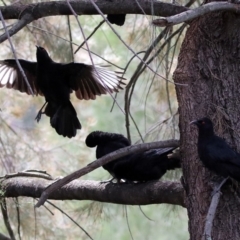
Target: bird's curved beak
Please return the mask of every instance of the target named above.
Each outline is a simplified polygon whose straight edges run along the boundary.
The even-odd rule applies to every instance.
[[[196,120],[194,120],[189,123],[190,125],[195,124],[193,125],[198,125],[198,121]]]

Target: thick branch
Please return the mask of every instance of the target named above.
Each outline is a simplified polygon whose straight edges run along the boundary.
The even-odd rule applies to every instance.
[[[153,21],[153,24],[160,27],[164,27],[174,25],[181,23],[190,21],[196,18],[211,12],[224,10],[227,11],[232,11],[236,13],[240,13],[240,5],[227,2],[213,2],[206,4],[195,9],[189,10],[173,16],[160,18]]]
[[[90,200],[120,204],[135,205],[143,205],[164,203],[178,205],[185,207],[184,198],[184,191],[182,185],[178,182],[174,182],[168,181],[164,182],[160,181],[153,181],[146,183],[129,184],[121,183],[120,184],[114,183],[101,183],[97,181],[85,180],[75,180],[50,194],[49,199],[62,200]],[[14,177],[2,181],[2,187],[5,197],[17,197],[21,196],[39,198],[46,187],[53,183],[53,181],[43,179],[28,177]]]
[[[20,4],[16,4],[4,7],[0,7],[2,13],[5,20],[8,19],[20,19],[9,31],[9,35],[12,36],[20,30],[25,26],[31,22],[40,18],[51,16],[66,15],[72,15],[73,13],[68,6],[67,2],[63,1],[54,1],[50,2],[44,2],[33,4],[24,5]],[[122,13],[129,14],[143,14],[152,15],[152,8],[154,8],[154,14],[158,16],[168,16],[177,14],[184,11],[188,10],[188,8],[171,4],[164,3],[157,1],[152,1],[138,0],[138,4],[134,1],[123,0],[119,1],[98,0],[96,3],[97,7],[105,14],[118,14]],[[75,12],[79,15],[95,15],[99,13],[90,1],[80,0],[76,1],[71,1],[71,5]],[[6,40],[7,38],[6,34],[2,34],[0,37],[0,43]]]
[[[177,14],[184,11],[188,10],[188,8],[171,4],[165,3],[158,1],[154,1],[138,0],[138,5],[135,1],[123,0],[119,1],[119,0],[112,1],[106,0],[97,0],[96,4],[104,14],[143,14],[143,10],[146,15],[153,15],[152,8],[154,8],[154,14],[157,16],[169,16]],[[53,1],[51,2],[44,2],[33,4],[24,5],[20,4],[15,4],[8,6],[0,8],[5,19],[21,19],[25,14],[29,14],[36,20],[40,18],[51,16],[64,15],[71,15],[73,14],[65,1]],[[99,14],[95,8],[90,1],[79,0],[77,1],[71,1],[71,5],[76,13],[80,15],[95,15]]]

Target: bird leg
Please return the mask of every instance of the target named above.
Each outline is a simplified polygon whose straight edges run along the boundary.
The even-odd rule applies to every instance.
[[[35,121],[36,119],[38,123],[39,122],[41,118],[41,115],[46,113],[41,110],[45,107],[45,106],[47,103],[47,101],[46,101],[39,111],[36,117],[35,116]]]

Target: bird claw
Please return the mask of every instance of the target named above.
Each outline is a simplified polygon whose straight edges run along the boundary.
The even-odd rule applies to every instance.
[[[41,118],[41,112],[39,112],[35,118],[35,121],[36,119],[38,123],[39,122]]]
[[[113,181],[115,178],[113,176],[113,178],[106,180],[100,181],[101,184],[108,183],[113,183]]]
[[[43,114],[45,113],[41,111],[40,110],[35,118],[35,121],[36,119],[38,123],[41,119],[42,114]]]
[[[126,183],[124,182],[120,179],[118,179],[114,177],[112,178],[107,180],[101,181],[100,182],[101,184],[108,183],[115,183],[114,180],[116,180],[116,183]]]

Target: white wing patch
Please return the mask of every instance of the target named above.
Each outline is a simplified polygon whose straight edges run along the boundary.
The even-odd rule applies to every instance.
[[[12,68],[5,65],[0,65],[0,85],[3,86],[7,84],[13,85],[11,84],[13,84],[15,79],[17,75],[16,70],[15,70]]]
[[[120,89],[122,88],[121,84],[123,85],[125,84],[121,81],[125,79],[116,75],[118,74],[115,73],[115,72],[98,67],[93,67],[92,72],[92,76],[93,76],[95,81],[97,82],[102,86],[108,91],[113,92],[110,90],[115,90]]]

